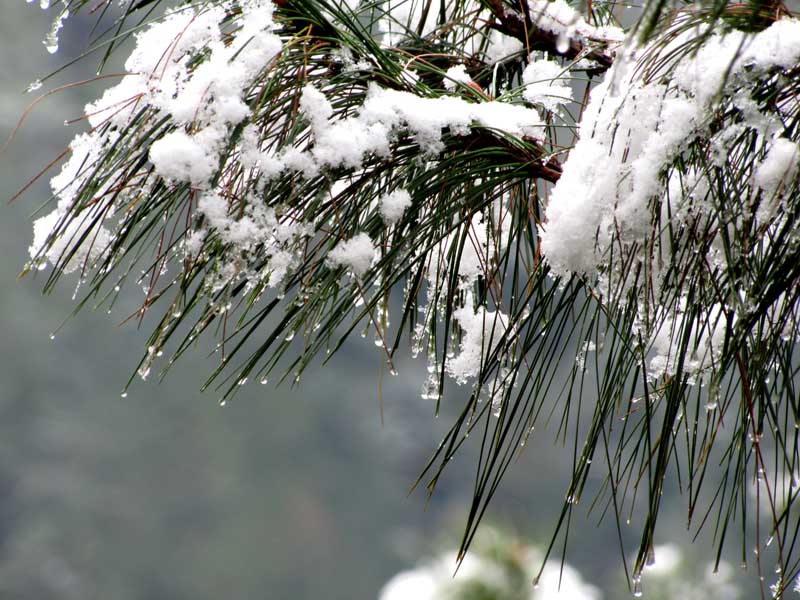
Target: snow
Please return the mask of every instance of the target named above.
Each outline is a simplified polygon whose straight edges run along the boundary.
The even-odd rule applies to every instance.
[[[559,42],[565,52],[571,39],[589,39],[614,43],[624,42],[625,36],[624,31],[620,28],[608,26],[598,27],[589,24],[577,11],[572,8],[563,0],[537,0],[530,3],[530,9],[529,13],[536,26],[559,36]]]
[[[454,317],[462,331],[462,337],[458,354],[446,363],[446,371],[458,384],[464,384],[471,378],[479,376],[482,365],[501,342],[509,322],[508,316],[500,311],[488,311],[484,306],[479,306],[476,310],[472,308],[471,295],[468,294],[466,305],[454,311]]]
[[[362,232],[347,240],[340,241],[328,254],[328,261],[333,266],[343,266],[347,268],[357,276],[363,276],[369,269],[376,255],[376,249],[368,234]]]
[[[459,83],[466,84],[470,83],[472,80],[468,74],[464,65],[458,65],[451,67],[447,70],[443,81],[445,89],[452,91],[456,89]]]
[[[412,570],[404,571],[394,576],[379,593],[378,600],[445,600],[461,597],[471,584],[492,597],[505,597],[520,584],[512,578],[521,575],[530,587],[529,600],[601,600],[603,594],[595,587],[586,583],[575,568],[558,560],[550,560],[545,563],[544,569],[536,587],[529,583],[538,572],[541,559],[538,550],[532,547],[516,544],[514,548],[514,555],[519,563],[521,573],[509,572],[505,564],[493,558],[492,554],[476,555],[475,550],[468,552],[456,571],[456,557],[454,553],[445,553],[421,564]]]
[[[686,318],[686,303],[683,299],[678,308],[666,316],[652,337],[652,349],[647,376],[653,381],[661,377],[677,374],[679,365],[683,373],[692,376],[711,366],[723,349],[728,322],[722,306],[717,304],[709,308],[699,322]],[[682,363],[678,363],[682,354],[681,343],[682,339],[689,339]]]
[[[623,243],[641,241],[650,229],[649,203],[663,195],[667,186],[662,176],[690,139],[705,132],[714,101],[721,89],[732,91],[743,78],[756,78],[767,69],[800,60],[800,21],[786,19],[749,38],[741,32],[714,35],[693,55],[683,57],[668,84],[657,78],[649,83],[642,82],[635,60],[648,49],[634,49],[617,61],[601,83],[593,89],[581,122],[579,139],[563,165],[562,176],[552,191],[546,211],[546,221],[540,230],[543,254],[557,273],[573,272],[596,276],[605,259],[613,236],[618,236]],[[672,41],[676,47],[694,34],[693,29]],[[785,43],[780,52],[773,52],[776,45]],[[754,124],[762,128],[766,126],[759,120]],[[788,154],[780,151],[775,160]],[[765,169],[762,180],[768,180]]]
[[[175,182],[190,182],[194,187],[207,188],[218,165],[218,157],[216,153],[221,145],[222,139],[217,130],[208,129],[195,135],[189,135],[180,130],[169,133],[153,143],[149,153],[149,157],[155,168],[157,173],[167,180]]]
[[[574,101],[572,90],[564,76],[566,69],[554,61],[544,59],[529,63],[523,72],[522,78],[525,85],[523,96],[526,100],[534,104],[539,104],[552,111],[562,105]]]
[[[485,54],[486,63],[493,65],[504,60],[509,57],[516,55],[524,51],[524,45],[517,39],[497,31],[492,31],[489,36],[487,48]]]
[[[434,154],[443,150],[442,131],[448,128],[453,135],[465,135],[476,125],[499,130],[511,135],[521,136],[544,137],[543,124],[537,112],[522,106],[496,101],[476,103],[457,97],[442,97],[426,98],[407,92],[387,89],[371,84],[357,115],[324,125],[315,131],[317,140],[311,153],[316,163],[321,167],[333,168],[338,167],[359,168],[367,155],[387,156],[390,151],[390,140],[406,129],[427,153]]]
[[[395,223],[400,220],[408,207],[413,203],[410,195],[405,189],[398,189],[380,198],[380,213],[386,225]]]
[[[800,145],[785,138],[781,137],[774,140],[769,148],[766,157],[759,165],[754,175],[754,183],[763,191],[768,199],[775,195],[781,187],[789,183],[796,174],[800,163]]]
[[[313,85],[307,84],[302,91],[300,101],[300,111],[311,121],[312,129],[316,132],[321,132],[327,128],[329,120],[333,114],[333,108],[323,93],[316,89]]]
[[[104,227],[94,222],[94,216],[87,213],[73,219],[62,228],[64,215],[61,211],[57,210],[35,221],[33,231],[33,240],[29,250],[30,258],[35,258],[42,252],[49,237],[58,229],[61,234],[44,253],[45,258],[55,265],[59,262],[63,254],[75,248],[74,254],[63,266],[63,272],[69,273],[91,266],[94,262],[103,257],[109,245],[112,241],[112,234]]]
[[[651,575],[664,576],[674,572],[680,564],[682,560],[682,554],[680,548],[676,544],[668,543],[667,544],[655,545],[653,551],[655,562],[651,565],[646,565],[646,572]]]

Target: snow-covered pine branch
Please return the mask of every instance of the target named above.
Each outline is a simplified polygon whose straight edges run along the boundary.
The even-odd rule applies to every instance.
[[[392,374],[404,331],[410,332],[411,351],[427,358],[422,395],[439,403],[448,380],[469,390],[464,410],[424,472],[432,490],[444,466],[474,427],[488,428],[462,555],[502,473],[534,430],[554,412],[576,425],[576,461],[562,517],[580,502],[590,469],[606,463],[609,485],[595,491],[620,516],[641,486],[648,514],[633,574],[634,588],[655,539],[661,489],[671,464],[680,466],[690,481],[690,516],[717,510],[719,531],[746,515],[746,489],[757,489],[756,532],[776,537],[779,593],[798,572],[792,527],[800,407],[795,394],[800,284],[800,132],[800,23],[783,5],[771,3],[670,5],[656,0],[619,20],[625,6],[603,2],[577,7],[558,1],[450,0],[441,4],[419,1],[213,0],[175,3],[163,16],[137,27],[122,79],[86,108],[86,131],[76,136],[59,174],[52,179],[55,207],[35,222],[30,270],[53,268],[48,287],[63,273],[77,272],[86,294],[106,301],[131,284],[143,288],[142,309],[162,316],[138,371],[145,378],[154,366],[166,369],[204,333],[217,331],[220,363],[211,378],[228,398],[248,379],[265,381],[278,368],[296,381],[314,356],[335,351],[356,328],[372,335]],[[727,484],[705,497],[698,494],[712,459]],[[55,33],[68,14],[91,6],[86,0],[61,1]],[[163,1],[146,0],[124,10],[126,22]],[[581,415],[581,389],[593,385],[597,401]],[[174,355],[160,364],[162,349]]]

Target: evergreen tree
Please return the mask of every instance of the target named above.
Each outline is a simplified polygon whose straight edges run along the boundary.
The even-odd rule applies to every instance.
[[[428,357],[423,392],[438,407],[444,392],[463,398],[463,410],[419,478],[431,490],[470,432],[480,447],[473,498],[459,556],[463,556],[504,473],[538,425],[554,424],[575,460],[553,542],[566,535],[572,513],[580,503],[621,523],[636,505],[646,510],[638,554],[629,574],[634,592],[654,546],[664,478],[674,471],[688,503],[688,525],[714,527],[718,562],[729,530],[742,529],[741,559],[780,567],[772,592],[779,597],[799,572],[797,492],[800,409],[796,386],[800,277],[800,123],[800,23],[782,3],[674,2],[652,0],[636,8],[612,1],[569,4],[562,0],[289,0],[121,1],[121,15],[109,1],[61,0],[47,48],[56,50],[58,31],[70,13],[94,11],[100,25],[87,53],[106,59],[129,37],[135,46],[118,81],[85,110],[88,130],[74,138],[60,172],[52,180],[54,208],[35,222],[29,271],[51,267],[44,288],[51,289],[64,273],[78,272],[85,305],[111,305],[123,286],[140,285],[145,295],[136,320],[151,311],[160,317],[138,371],[145,378],[156,365],[164,372],[204,334],[217,337],[220,362],[205,384],[220,386],[225,401],[245,382],[273,376],[297,380],[314,358],[334,353],[354,330],[372,336],[390,374],[407,335],[412,353]],[[583,496],[590,469],[604,473],[604,485]]]

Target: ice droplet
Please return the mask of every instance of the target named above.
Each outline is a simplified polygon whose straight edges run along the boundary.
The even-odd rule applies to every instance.
[[[69,11],[66,7],[54,20],[51,29],[45,38],[43,42],[47,51],[51,54],[55,54],[58,50],[59,46],[59,35],[65,21],[70,15]],[[48,6],[49,4],[49,0],[47,0]]]

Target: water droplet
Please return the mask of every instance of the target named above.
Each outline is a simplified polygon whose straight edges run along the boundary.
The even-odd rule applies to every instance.
[[[122,392],[120,395],[121,398],[127,398],[128,394],[127,392]]]
[[[49,333],[49,338],[51,341],[55,339],[55,333],[51,333],[50,335]]]
[[[30,93],[35,91],[41,88],[43,84],[41,80],[37,79],[37,80],[31,83],[26,89],[26,93]]]
[[[560,54],[566,53],[569,48],[570,42],[570,37],[566,31],[562,30],[558,35],[556,43],[556,51]]]
[[[238,380],[237,385],[242,386],[246,384],[248,380],[248,378],[246,377],[242,377],[242,378]]]
[[[292,341],[295,335],[295,333],[294,331],[290,331],[285,338],[285,341],[289,342]]]
[[[376,338],[374,341],[375,346],[378,347],[383,347],[383,342],[380,338]]]
[[[219,400],[219,406],[222,407],[226,406],[227,402],[228,401],[224,398]]]
[[[262,385],[266,385],[268,382],[268,378],[265,376],[261,378],[259,382]]]
[[[639,579],[634,579],[632,592],[634,597],[641,597],[643,594],[641,580]]]
[[[655,556],[654,547],[651,545],[648,549],[646,556],[645,563],[645,567],[652,567],[655,563]]]
[[[69,11],[65,8],[54,20],[51,29],[46,36],[43,42],[47,51],[51,54],[57,53],[59,46],[59,34],[64,22],[70,15]]]

